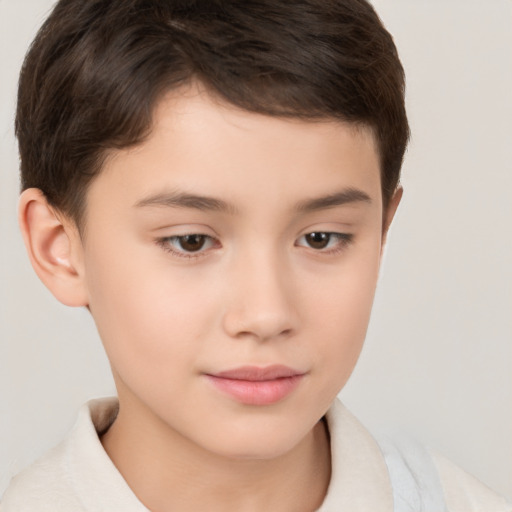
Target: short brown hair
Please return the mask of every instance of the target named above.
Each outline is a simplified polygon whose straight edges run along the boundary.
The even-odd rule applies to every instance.
[[[396,188],[409,133],[404,103],[404,74],[393,40],[367,0],[243,0],[60,0],[38,33],[26,57],[20,76],[16,124],[21,163],[22,189],[33,187],[41,189],[51,205],[71,217],[80,227],[84,211],[87,186],[100,170],[109,149],[129,147],[142,141],[150,134],[153,108],[164,93],[196,80],[200,81],[210,92],[245,110],[271,115],[307,119],[336,119],[371,127],[376,137],[380,154],[382,191],[385,206]]]

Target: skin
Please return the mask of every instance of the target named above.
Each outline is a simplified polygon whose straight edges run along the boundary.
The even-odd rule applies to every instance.
[[[326,493],[330,475],[329,439],[321,419],[351,374],[364,341],[376,286],[385,234],[402,195],[399,189],[383,213],[378,154],[371,130],[333,121],[313,122],[275,118],[242,111],[213,99],[203,90],[194,87],[167,95],[155,110],[153,132],[142,145],[113,153],[87,193],[86,232],[80,237],[73,222],[53,210],[38,190],[25,190],[20,201],[20,222],[31,260],[39,276],[59,300],[72,306],[88,306],[96,323],[112,367],[120,402],[119,416],[102,440],[105,449],[138,498],[151,510],[310,511],[319,507]],[[205,375],[248,365],[263,367],[282,363],[304,374],[295,390],[271,405],[247,405],[216,389]],[[227,205],[223,210],[173,204],[168,195],[184,193],[216,198]],[[360,198],[341,204],[305,209],[304,204],[331,194],[358,190]],[[203,247],[187,253],[184,235],[205,234]],[[306,234],[329,233],[325,249]]]

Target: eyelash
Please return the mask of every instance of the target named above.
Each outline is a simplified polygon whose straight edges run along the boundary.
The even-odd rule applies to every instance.
[[[210,236],[199,233],[188,233],[190,234],[172,236],[160,238],[156,240],[157,244],[161,247],[166,251],[178,257],[189,259],[194,258],[198,258],[204,255],[205,251],[206,250],[202,250],[202,246],[198,251],[192,251],[188,252],[184,250],[177,250],[172,248],[171,243],[174,242],[179,242],[187,237],[197,236],[198,237],[204,237],[205,239],[218,245],[218,241],[214,238]]]
[[[199,237],[203,237],[214,245],[218,245],[218,241],[213,237],[199,233],[190,233],[183,235],[178,235],[160,238],[156,240],[157,245],[167,252],[181,258],[190,259],[202,257],[208,249],[203,250],[202,247],[196,251],[189,251],[173,249],[170,243],[174,242],[178,243],[187,237],[195,236]],[[316,249],[310,246],[308,247],[319,254],[330,255],[336,255],[343,251],[353,242],[354,234],[323,231],[314,231],[301,236],[299,240],[305,237],[313,235],[329,235],[329,244],[333,238],[337,240],[336,246],[329,249]]]

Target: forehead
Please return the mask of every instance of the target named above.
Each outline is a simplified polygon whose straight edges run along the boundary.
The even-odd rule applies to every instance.
[[[315,196],[324,196],[333,191],[350,188],[360,189],[380,204],[380,176],[378,152],[372,129],[332,120],[314,121],[273,117],[241,110],[220,100],[197,88],[189,88],[166,95],[155,108],[151,133],[145,141],[136,147],[113,152],[100,175],[91,186],[90,199],[94,200],[105,194],[112,203],[119,201],[139,203],[146,197],[177,189],[221,198],[241,208],[255,201],[265,201],[269,206],[274,203],[299,202]]]

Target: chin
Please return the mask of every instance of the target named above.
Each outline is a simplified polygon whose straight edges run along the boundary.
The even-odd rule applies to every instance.
[[[268,460],[277,458],[289,452],[295,447],[311,432],[314,425],[301,425],[297,418],[290,418],[287,422],[283,417],[278,421],[261,417],[257,419],[253,418],[243,422],[234,422],[229,425],[217,425],[217,428],[211,428],[207,433],[203,432],[203,438],[198,444],[200,444],[209,451],[225,458],[239,460]]]

